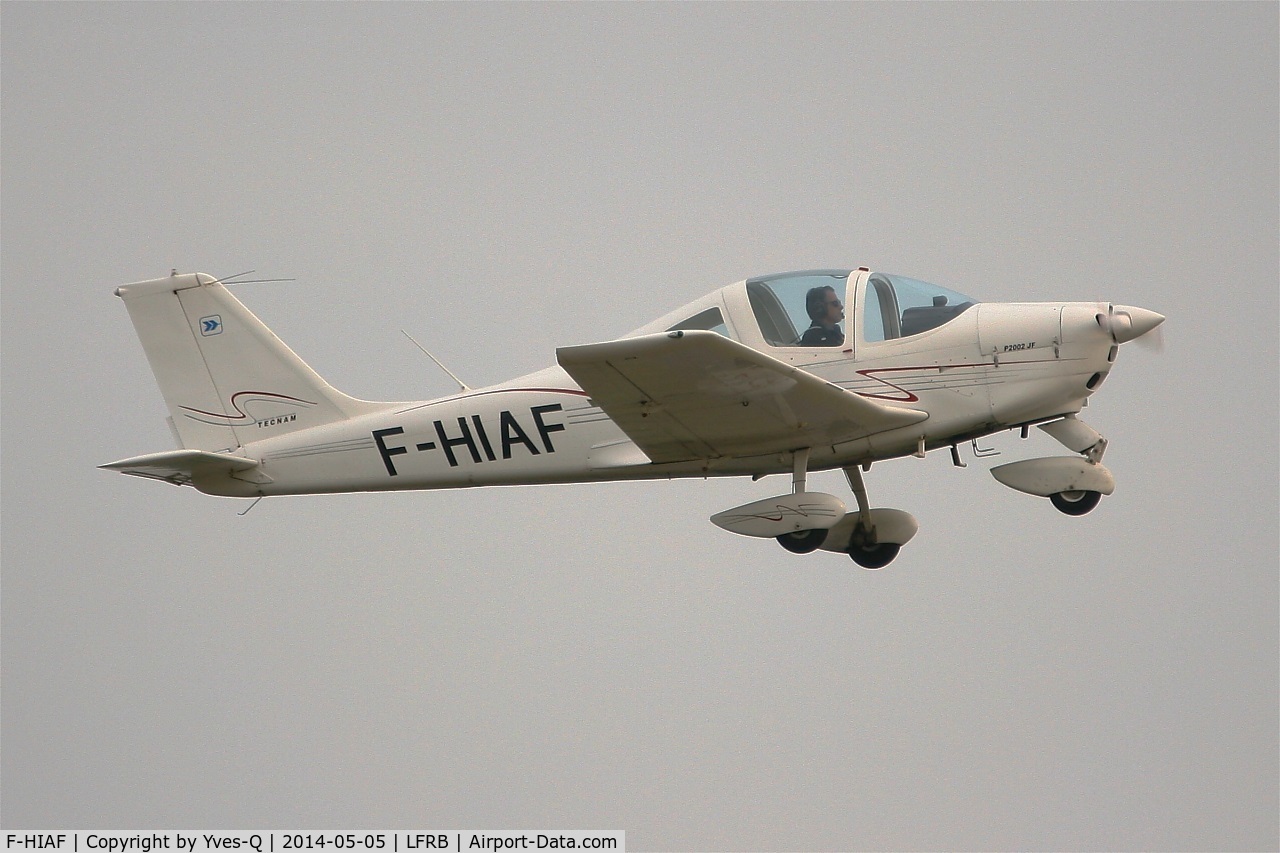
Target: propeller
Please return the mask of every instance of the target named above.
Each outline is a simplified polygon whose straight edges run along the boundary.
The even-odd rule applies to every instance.
[[[1162,324],[1153,328],[1135,339],[1135,343],[1140,347],[1150,352],[1157,354],[1162,354],[1165,348],[1164,339],[1164,328]]]
[[[1110,335],[1116,345],[1147,337],[1143,344],[1160,351],[1164,345],[1161,333],[1150,334],[1160,326],[1166,318],[1162,315],[1144,308],[1107,303],[1105,313],[1101,309],[1094,317],[1099,326]]]

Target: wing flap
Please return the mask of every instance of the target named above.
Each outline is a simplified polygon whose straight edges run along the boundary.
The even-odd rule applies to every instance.
[[[592,398],[654,462],[674,462],[730,456],[749,456],[788,451],[807,446],[835,445],[925,420],[927,413],[886,405],[858,396],[805,371],[710,331],[683,331],[557,349],[558,362]]]

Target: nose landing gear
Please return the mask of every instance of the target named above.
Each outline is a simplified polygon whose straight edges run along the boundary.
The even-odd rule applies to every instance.
[[[1102,496],[1101,492],[1089,490],[1070,490],[1053,493],[1049,495],[1052,503],[1058,510],[1068,515],[1077,516],[1086,514],[1098,505]]]
[[[1079,516],[1088,513],[1098,505],[1102,496],[1112,494],[1115,487],[1114,477],[1101,461],[1107,445],[1107,440],[1073,414],[1038,427],[1071,450],[1082,455],[1074,457],[1053,457],[1025,460],[991,468],[990,472],[1001,483],[1016,490],[1050,499],[1055,508],[1068,515]]]

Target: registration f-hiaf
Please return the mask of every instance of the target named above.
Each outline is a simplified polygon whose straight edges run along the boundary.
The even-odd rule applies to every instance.
[[[791,491],[715,513],[710,521],[733,534],[775,540],[790,553],[836,552],[869,569],[886,566],[919,530],[910,512],[871,506],[863,476],[877,462],[949,449],[954,465],[965,467],[960,446],[1005,430],[1041,429],[1071,453],[1004,464],[990,469],[1000,484],[1043,498],[1066,515],[1084,515],[1116,487],[1102,460],[1108,441],[1077,415],[1113,370],[1120,345],[1152,332],[1165,317],[1138,307],[1096,302],[990,303],[908,277],[861,268],[799,271],[752,278],[721,288],[617,340],[557,348],[555,366],[503,383],[416,402],[374,402],[353,398],[329,385],[230,293],[225,282],[206,274],[177,274],[118,287],[161,391],[178,449],[138,456],[101,466],[127,474],[190,486],[210,495],[242,497],[695,477],[791,475]],[[854,501],[806,488],[810,471],[843,470]]]

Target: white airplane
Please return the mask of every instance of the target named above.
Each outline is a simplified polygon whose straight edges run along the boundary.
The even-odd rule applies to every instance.
[[[791,492],[719,512],[710,521],[733,533],[777,540],[788,552],[842,552],[867,569],[888,565],[919,528],[907,511],[870,507],[862,475],[874,462],[950,448],[954,464],[964,468],[957,446],[1000,431],[1036,425],[1075,454],[1014,462],[991,469],[1001,484],[1049,499],[1064,514],[1083,515],[1114,490],[1114,477],[1101,463],[1107,440],[1076,416],[1113,368],[1119,345],[1152,331],[1165,317],[1143,308],[1093,303],[982,303],[934,284],[864,269],[793,272],[754,278],[721,288],[618,340],[556,349],[558,365],[508,382],[421,402],[370,402],[349,397],[326,383],[211,275],[185,274],[120,286],[114,293],[124,300],[169,410],[169,423],[181,449],[139,456],[101,467],[195,488],[207,494],[240,497],[660,478],[792,474]],[[806,489],[807,472],[843,468],[857,504],[852,512],[838,496]]]

